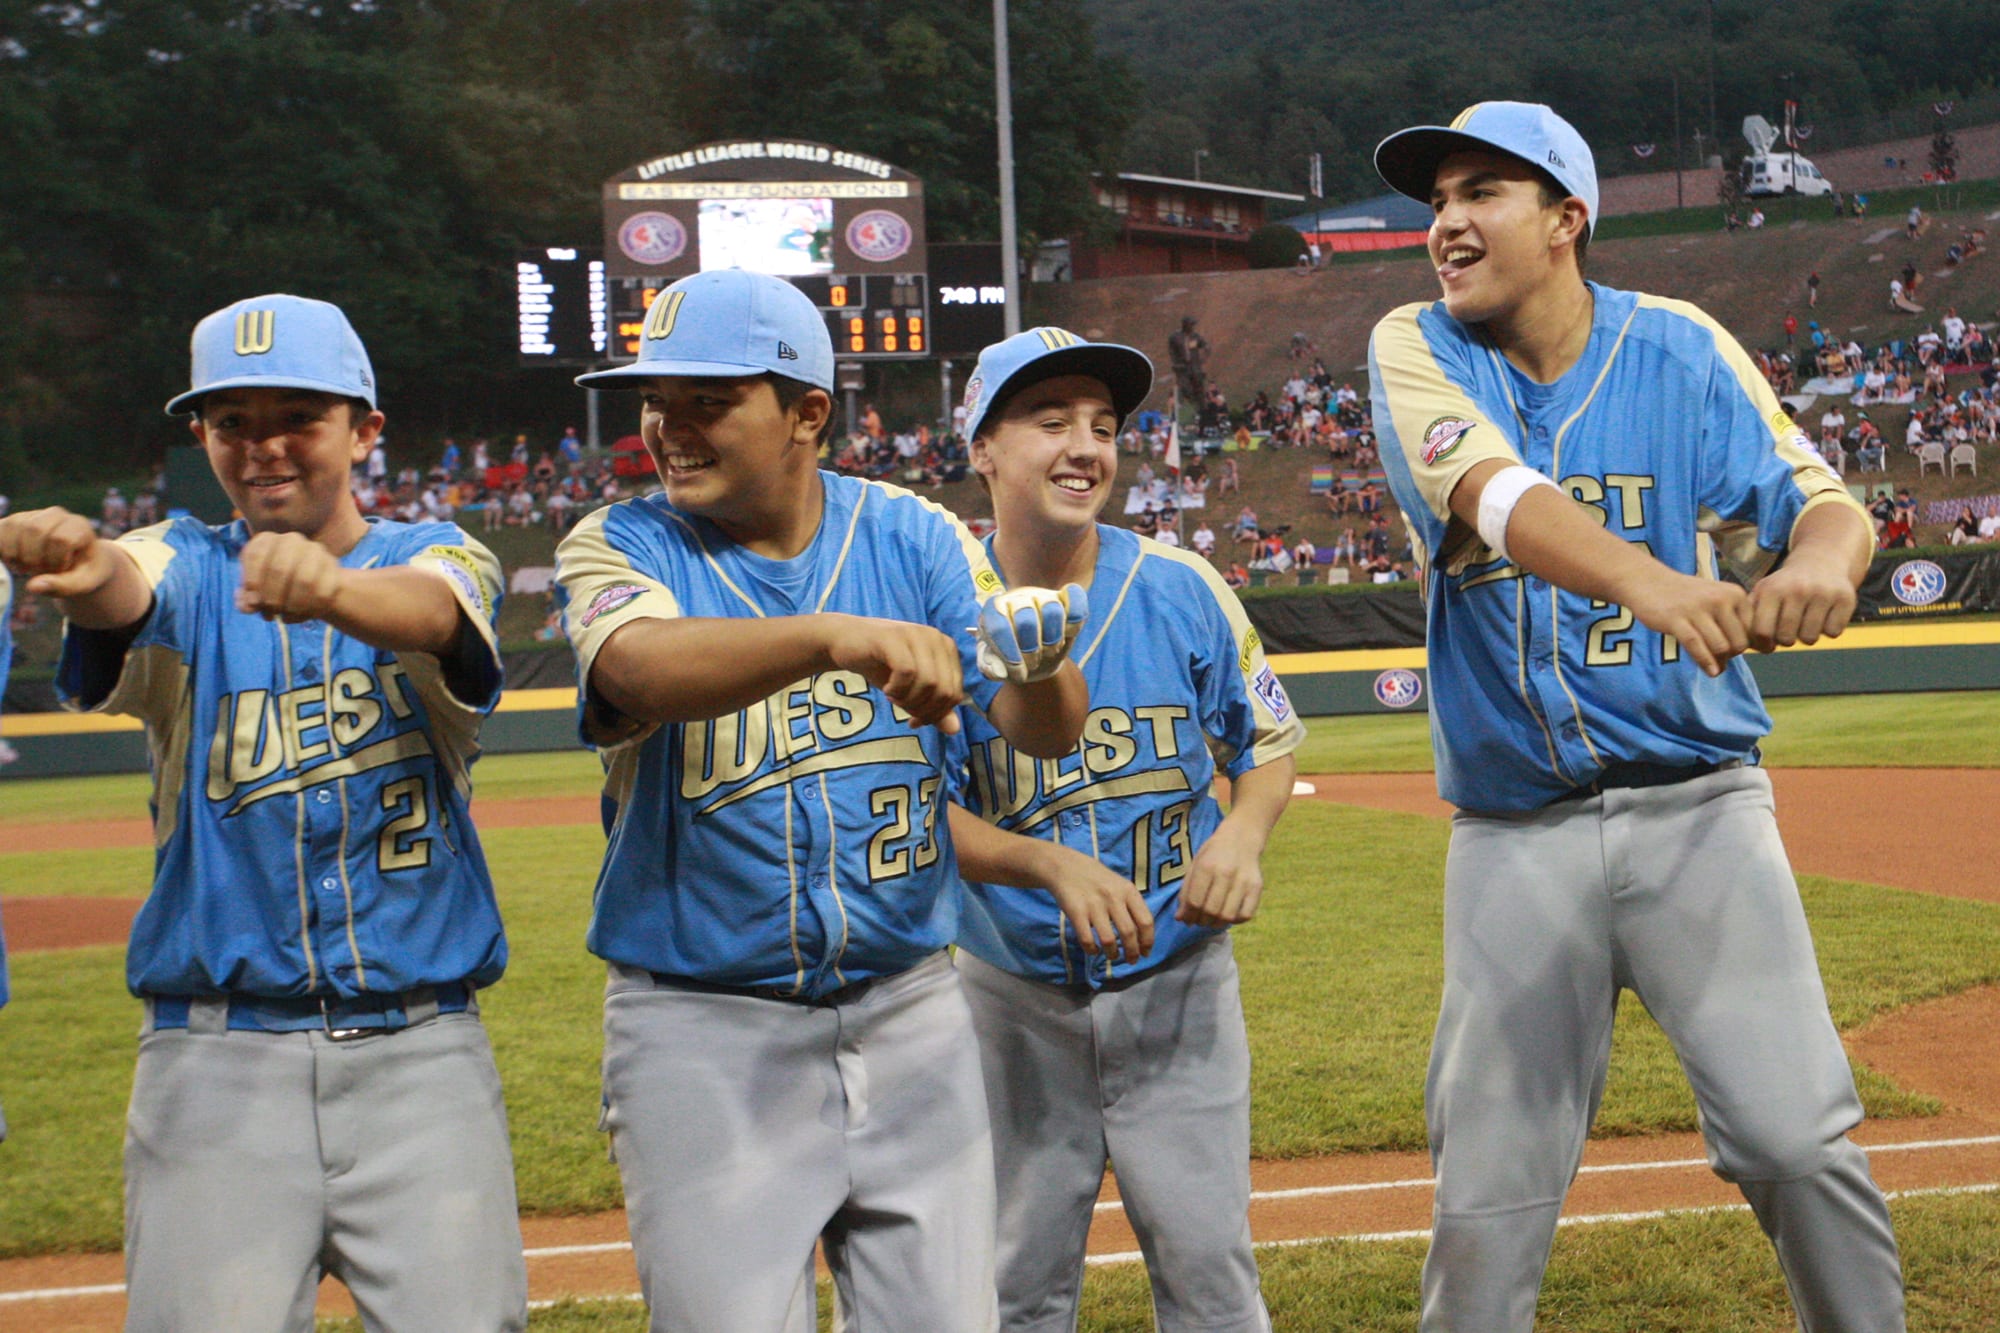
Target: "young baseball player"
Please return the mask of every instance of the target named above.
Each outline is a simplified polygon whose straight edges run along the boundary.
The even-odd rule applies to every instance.
[[[1426,1093],[1436,1180],[1435,1231],[1422,1283],[1424,1330],[1528,1331],[1557,1218],[1601,1095],[1618,992],[1630,988],[1667,1033],[1694,1089],[1714,1169],[1739,1186],[1776,1248],[1802,1329],[1884,1332],[1904,1327],[1898,1255],[1884,1201],[1848,1134],[1862,1113],[1832,1021],[1756,747],[1771,725],[1742,654],[1840,634],[1869,558],[1869,524],[1728,333],[1693,305],[1586,283],[1581,269],[1599,198],[1590,151],[1575,130],[1546,106],[1491,101],[1466,109],[1451,126],[1406,129],[1381,143],[1375,163],[1389,185],[1434,207],[1429,244],[1443,299],[1396,310],[1375,327],[1370,354],[1374,420],[1393,488],[1426,563],[1432,728],[1441,796],[1459,806],[1445,876],[1445,983]]]
[[[1062,756],[1077,742],[1088,701],[1065,652],[1085,614],[1083,590],[1003,592],[980,546],[948,512],[901,489],[818,471],[817,450],[832,413],[833,349],[821,315],[795,286],[767,276],[716,270],[674,282],[650,306],[638,361],[579,381],[639,391],[642,434],[665,491],[589,515],[557,550],[570,636],[578,656],[583,736],[605,753],[608,845],[588,944],[610,964],[605,1017],[605,1106],[653,1328],[700,1333],[813,1328],[813,1245],[823,1237],[847,1329],[983,1331],[994,1324],[992,1148],[969,1013],[945,949],[958,933],[957,870],[944,816],[944,735],[966,697],[1027,754]]]
[[[0,701],[4,701],[5,690],[11,663],[12,641],[11,634],[11,617],[13,586],[9,571],[4,564],[0,564]],[[0,928],[0,1008],[4,1008],[10,996],[10,992],[5,947],[4,928]],[[3,1107],[0,1107],[0,1141],[4,1141],[7,1131]]]
[[[1076,1323],[1088,1229],[1108,1159],[1147,1261],[1159,1329],[1259,1333],[1269,1330],[1249,1230],[1249,1051],[1228,927],[1253,917],[1262,892],[1260,854],[1291,793],[1301,726],[1235,596],[1205,559],[1096,522],[1115,485],[1117,430],[1152,388],[1152,365],[1137,351],[1042,327],[986,348],[967,387],[972,464],[991,489],[997,528],[987,547],[1004,582],[1041,586],[1084,585],[1098,613],[1073,649],[1093,704],[1079,745],[1057,760],[1034,763],[969,709],[956,747],[967,774],[951,822],[970,892],[957,962],[971,1001],[993,1130],[999,1201],[999,1292],[1005,1330],[1068,1333]],[[1226,818],[1210,790],[1219,764],[1232,783]]]
[[[363,520],[348,485],[383,426],[368,356],[341,310],[324,302],[273,294],[238,302],[203,319],[192,336],[192,387],[167,405],[184,413],[241,519],[217,528],[184,518],[102,541],[85,519],[56,508],[0,519],[0,557],[69,617],[57,683],[70,707],[131,713],[145,721],[153,760],[157,872],[130,939],[127,984],[146,1006],[125,1143],[129,1330],[309,1329],[323,1271],[345,1281],[371,1328],[484,1332],[525,1327],[525,1280],[504,1108],[474,991],[499,979],[507,956],[493,891],[467,808],[475,735],[501,684],[492,626],[502,592],[497,562],[453,525]]]

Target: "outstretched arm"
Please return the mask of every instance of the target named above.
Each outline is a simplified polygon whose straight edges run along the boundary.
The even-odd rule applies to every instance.
[[[78,628],[113,631],[133,629],[145,619],[152,607],[153,593],[138,565],[116,542],[100,538],[89,520],[59,507],[25,512],[0,519],[0,561],[23,577],[25,590],[55,599],[64,616]]]
[[[672,723],[707,719],[735,712],[817,672],[836,669],[856,671],[911,715],[913,726],[937,725],[947,732],[959,729],[952,710],[964,700],[962,658],[949,637],[925,625],[830,613],[756,619],[681,617],[636,619],[615,630],[596,655],[590,671],[589,689],[623,716],[646,723]]]
[[[1750,601],[1747,593],[1733,584],[1679,573],[1644,550],[1611,534],[1590,513],[1559,489],[1538,485],[1522,494],[1508,521],[1505,534],[1508,556],[1521,568],[1573,593],[1626,607],[1647,627],[1677,639],[1704,673],[1718,676],[1728,661],[1750,648]],[[1468,471],[1452,492],[1449,503],[1453,516],[1477,530],[1480,500],[1487,482],[1509,464],[1487,459]]]

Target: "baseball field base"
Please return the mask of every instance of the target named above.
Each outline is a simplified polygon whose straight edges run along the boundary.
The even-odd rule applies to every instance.
[[[1857,625],[1835,643],[1747,658],[1766,697],[2000,689],[2000,622]],[[1429,690],[1423,648],[1280,655],[1270,658],[1296,710],[1307,717],[1428,710]],[[136,772],[146,768],[146,745],[138,723],[129,718],[48,714],[18,714],[0,718],[0,735],[19,757],[0,769],[0,779]],[[481,735],[488,753],[537,752],[576,747],[573,689],[550,688],[509,691]]]

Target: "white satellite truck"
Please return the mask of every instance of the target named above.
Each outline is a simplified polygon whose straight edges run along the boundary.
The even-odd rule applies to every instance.
[[[1791,195],[1822,196],[1830,194],[1834,187],[1810,160],[1780,143],[1781,133],[1760,115],[1749,115],[1743,121],[1743,134],[1752,151],[1740,165],[1740,178],[1745,196]]]

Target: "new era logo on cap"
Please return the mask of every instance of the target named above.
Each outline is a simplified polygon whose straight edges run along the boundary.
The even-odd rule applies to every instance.
[[[778,344],[778,358],[785,360],[798,360],[798,352],[787,343],[781,340]]]

